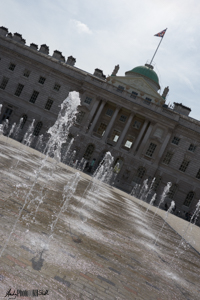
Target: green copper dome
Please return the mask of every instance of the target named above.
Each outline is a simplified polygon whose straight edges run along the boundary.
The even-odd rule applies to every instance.
[[[138,66],[127,72],[124,74],[131,74],[131,72],[144,76],[150,79],[159,85],[159,81],[158,77],[156,73],[153,69],[146,66]]]

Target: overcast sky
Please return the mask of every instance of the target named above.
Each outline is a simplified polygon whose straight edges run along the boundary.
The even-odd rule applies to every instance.
[[[150,61],[161,38],[153,36],[164,29],[168,28],[160,47],[153,62],[154,68],[159,77],[162,92],[167,85],[170,90],[166,103],[179,102],[193,109],[190,116],[200,121],[200,11],[200,0],[194,0],[31,0],[1,0],[0,18],[2,26],[7,27],[11,33],[19,32],[26,41],[27,46],[31,43],[49,45],[51,55],[55,49],[61,51],[66,58],[71,55],[76,58],[76,67],[80,68],[91,73],[97,68],[102,69],[105,75],[111,75],[115,65],[120,64],[119,76],[123,76],[126,71]]]

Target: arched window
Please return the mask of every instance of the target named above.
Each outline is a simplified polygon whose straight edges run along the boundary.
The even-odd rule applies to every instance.
[[[139,167],[137,171],[135,177],[134,175],[133,181],[139,184],[141,183],[146,171],[147,170],[143,167]]]
[[[155,180],[153,184],[152,189],[156,192],[159,186],[162,179],[162,177],[161,176],[157,176],[156,175]]]
[[[190,191],[187,195],[183,204],[185,206],[189,207],[194,197],[194,192],[192,191]]]
[[[20,120],[22,119],[20,127],[20,129],[24,129],[23,128],[28,118],[26,114],[24,114]]]
[[[85,152],[83,156],[86,160],[89,160],[91,158],[93,151],[94,153],[95,146],[93,144],[89,144],[88,147],[87,147]]]
[[[34,136],[38,136],[43,125],[43,123],[42,122],[38,122],[35,127],[33,133]]]
[[[123,163],[123,159],[121,158],[117,158],[115,161],[113,171],[118,174],[120,171],[122,167]]]
[[[172,184],[172,186],[171,186],[168,194],[167,197],[173,200],[174,198],[174,196],[178,188],[178,185],[176,184]]]

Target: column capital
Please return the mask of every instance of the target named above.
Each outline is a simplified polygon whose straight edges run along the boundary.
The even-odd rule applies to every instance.
[[[109,101],[108,100],[101,97],[102,96],[98,96],[97,95],[96,100],[101,101],[105,103]]]

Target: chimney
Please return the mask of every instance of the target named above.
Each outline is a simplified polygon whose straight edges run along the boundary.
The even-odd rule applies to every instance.
[[[0,35],[5,36],[8,34],[8,29],[2,26],[0,28]]]
[[[44,44],[40,46],[39,52],[43,53],[48,55],[49,53],[49,47],[45,44]]]
[[[52,57],[59,60],[60,61],[65,62],[65,57],[61,54],[63,53],[57,50],[55,50]]]
[[[66,62],[68,65],[74,66],[76,62],[76,60],[73,56],[69,56]]]

